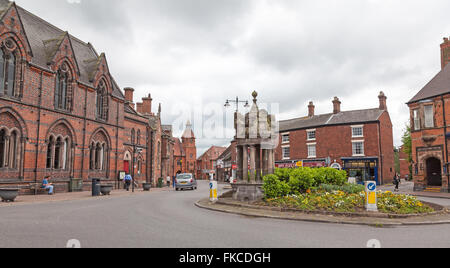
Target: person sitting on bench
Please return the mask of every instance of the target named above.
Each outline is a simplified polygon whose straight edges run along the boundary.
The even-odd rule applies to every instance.
[[[54,191],[54,187],[52,183],[49,182],[50,178],[48,175],[47,177],[45,177],[42,183],[42,189],[45,189],[49,191],[48,195],[53,195]]]

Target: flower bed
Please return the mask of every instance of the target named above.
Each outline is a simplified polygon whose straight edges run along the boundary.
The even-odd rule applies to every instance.
[[[276,207],[297,209],[305,211],[323,211],[348,213],[361,212],[365,211],[365,198],[364,187],[357,185],[346,184],[343,172],[327,168],[317,169],[300,168],[298,169],[276,170],[275,175],[269,175],[264,178],[264,183],[263,187],[265,194],[265,199],[261,205]],[[383,213],[403,215],[414,214],[422,214],[435,212],[433,208],[419,201],[416,197],[405,195],[397,195],[390,192],[381,192],[377,192],[379,212]]]
[[[365,193],[363,192],[356,194],[349,194],[342,191],[324,192],[326,191],[317,191],[319,192],[314,192],[297,195],[291,195],[283,197],[274,198],[270,198],[263,201],[263,204],[267,206],[271,206],[297,209],[307,211],[319,211],[340,212],[344,213],[351,212],[365,212]],[[378,192],[378,201],[379,211],[383,213],[396,214],[419,214],[430,213],[434,211],[434,209],[422,203],[414,197],[405,195],[395,195],[391,193],[384,193]]]

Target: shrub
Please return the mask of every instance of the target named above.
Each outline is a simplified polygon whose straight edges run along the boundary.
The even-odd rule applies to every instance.
[[[278,177],[278,179],[285,182],[289,182],[291,174],[294,169],[275,169],[275,171],[274,175]]]
[[[264,177],[264,181],[263,188],[265,196],[266,199],[270,199],[282,197],[287,196],[291,192],[291,188],[290,187],[286,182],[279,180],[279,178],[275,175],[268,175]]]
[[[298,194],[304,192],[305,192],[315,186],[316,186],[315,176],[315,172],[312,169],[308,168],[300,168],[292,171],[290,176],[289,185],[293,194]]]

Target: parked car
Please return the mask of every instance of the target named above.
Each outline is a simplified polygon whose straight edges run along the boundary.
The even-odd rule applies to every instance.
[[[197,182],[193,175],[191,174],[178,174],[176,178],[176,183],[175,185],[176,191],[187,189],[197,190]]]

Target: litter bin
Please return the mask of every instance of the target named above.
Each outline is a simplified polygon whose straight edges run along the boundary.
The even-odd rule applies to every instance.
[[[159,178],[158,181],[158,188],[163,188],[164,184],[164,179],[163,178]]]
[[[92,181],[92,196],[100,196],[101,190],[101,179],[97,178],[93,178]]]

